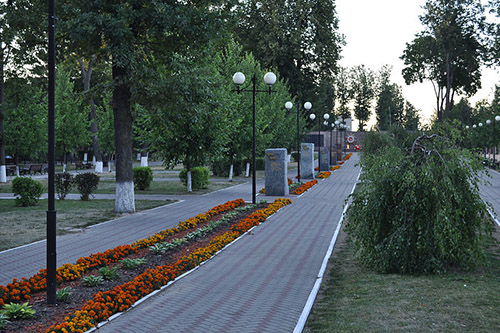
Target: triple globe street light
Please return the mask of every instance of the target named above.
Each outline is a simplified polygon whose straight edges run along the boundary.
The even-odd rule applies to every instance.
[[[318,171],[322,171],[320,170],[321,162],[321,152],[320,147],[321,145],[320,141],[321,137],[320,134],[321,130],[320,119],[318,116]],[[309,117],[313,122],[316,118],[316,115],[313,113],[311,113]],[[331,116],[327,113],[326,113],[323,116],[323,117],[327,122],[330,117]]]
[[[263,92],[271,94],[272,91],[271,86],[275,83],[277,78],[275,74],[271,72],[265,73],[263,80],[268,85],[268,90],[256,90],[257,81],[256,74],[253,74],[251,81],[252,85],[251,89],[245,88],[241,89],[241,87],[245,81],[245,75],[241,72],[236,72],[233,76],[233,81],[236,86],[236,91],[238,94],[242,92],[252,92],[252,122],[253,126],[252,133],[252,203],[255,204],[256,202],[256,138],[256,92]]]
[[[297,124],[297,142],[298,162],[298,170],[297,168],[298,174],[298,182],[300,183],[301,179],[300,164],[301,157],[300,144],[300,130],[299,123],[300,115],[299,102],[297,105],[297,110],[296,114],[297,116],[296,120]],[[289,101],[285,103],[285,107],[287,110],[287,112],[291,110],[293,106],[292,102]],[[312,104],[309,102],[305,102],[303,106],[306,110],[307,112],[312,108]]]

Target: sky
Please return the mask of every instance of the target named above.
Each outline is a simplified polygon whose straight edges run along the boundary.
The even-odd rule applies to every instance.
[[[415,38],[415,34],[424,30],[418,17],[424,13],[422,7],[426,0],[335,0],[339,22],[339,32],[345,36],[346,42],[341,54],[342,58],[339,64],[344,67],[350,67],[363,64],[376,72],[384,65],[388,64],[393,66],[391,80],[402,87],[404,97],[419,110],[423,122],[428,122],[434,113],[436,101],[432,84],[429,80],[418,84],[406,85],[401,74],[404,65],[400,58],[407,44]],[[484,99],[492,100],[495,83],[500,82],[498,69],[490,69],[484,68],[482,74],[482,88],[476,95],[469,99],[473,106],[478,101]],[[369,124],[369,128],[376,122],[372,119]],[[454,99],[458,102],[460,97]],[[353,125],[356,129],[356,121]]]

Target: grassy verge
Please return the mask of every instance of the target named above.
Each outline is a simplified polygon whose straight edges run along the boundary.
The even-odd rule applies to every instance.
[[[179,181],[153,181],[149,189],[141,191],[142,190],[135,190],[135,194],[151,194],[174,195],[178,195],[187,194],[186,187]],[[190,194],[203,194],[215,191],[232,186],[238,183],[224,182],[210,182],[208,188],[194,191]],[[101,179],[99,183],[98,188],[93,194],[115,194],[115,180],[103,180]],[[0,193],[12,193],[12,182],[0,184]],[[38,180],[44,188],[44,193],[48,192],[47,179]],[[74,187],[70,193],[79,193]]]
[[[40,200],[37,206],[27,207],[16,207],[14,200],[0,200],[0,251],[30,243],[38,240],[45,239],[46,235],[46,220],[47,200]],[[72,200],[65,200],[56,202],[57,218],[57,234],[63,234],[74,229],[82,228],[118,217],[114,210],[114,200],[92,200],[88,201]],[[136,200],[136,210],[138,211],[153,208],[170,203],[164,200]]]
[[[342,233],[338,241],[325,278],[307,324],[305,332],[473,332],[491,332],[498,331],[500,323],[500,247],[492,241],[486,245],[488,249],[487,266],[480,268],[473,272],[450,272],[442,275],[430,276],[407,276],[392,274],[378,274],[365,269],[358,264]],[[498,230],[496,236],[497,240],[499,236]]]

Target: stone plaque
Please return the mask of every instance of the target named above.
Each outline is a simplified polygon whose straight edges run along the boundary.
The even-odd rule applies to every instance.
[[[301,174],[301,178],[306,179],[313,179],[314,177],[314,144],[312,143],[302,143],[301,146],[301,157],[300,162]]]
[[[330,166],[330,155],[328,149],[329,148],[323,147],[320,148],[319,161],[319,171],[328,171]]]
[[[277,148],[275,149],[267,149],[265,152],[265,185],[266,195],[271,196],[286,196],[289,194],[287,168],[288,165],[287,160],[287,148]]]

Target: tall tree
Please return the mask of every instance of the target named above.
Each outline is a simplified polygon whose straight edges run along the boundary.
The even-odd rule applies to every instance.
[[[397,85],[390,82],[390,78],[392,67],[390,66],[383,66],[379,74],[379,79],[377,101],[375,111],[377,118],[377,123],[379,130],[388,130],[392,124],[397,124],[402,125],[404,120],[404,112],[405,102],[403,97],[401,88]]]
[[[40,88],[25,79],[13,78],[6,81],[6,105],[5,122],[9,125],[5,127],[6,149],[9,153],[14,156],[16,163],[21,159],[29,160],[33,159],[42,160],[46,159],[47,138],[46,109],[46,97]]]
[[[482,34],[486,29],[484,9],[480,1],[472,0],[427,0],[424,7],[425,13],[419,18],[425,28],[422,32],[418,33],[413,41],[407,44],[402,56],[406,67],[402,70],[403,76],[407,84],[428,80],[432,81],[436,98],[437,117],[440,120],[449,113],[452,108],[455,93],[471,96],[481,87],[481,77],[480,66],[487,58],[484,38]]]
[[[338,31],[338,21],[334,0],[278,0],[249,0],[240,3],[239,7],[238,25],[235,33],[246,51],[251,51],[263,68],[276,68],[289,85],[291,93],[298,98],[312,101],[314,105],[321,105],[321,101],[327,99],[333,100],[334,96],[324,96],[320,98],[320,81],[333,81],[334,75],[337,71],[337,63],[340,58],[341,47],[344,43],[344,38]]]
[[[88,115],[82,109],[82,100],[80,95],[74,91],[74,85],[67,70],[59,67],[56,80],[55,100],[56,112],[56,152],[63,157],[64,164],[63,171],[66,171],[67,159],[68,153],[77,149],[90,143],[90,139]]]
[[[410,131],[414,131],[418,130],[420,124],[420,120],[419,111],[412,104],[407,101],[406,100],[405,108],[404,121],[403,125],[405,129]]]
[[[135,212],[132,166],[132,106],[137,91],[141,89],[140,83],[155,78],[149,66],[153,60],[168,59],[172,52],[190,50],[202,44],[215,35],[222,22],[220,13],[229,8],[227,1],[209,1],[171,2],[138,0],[130,1],[123,0],[101,1],[94,0],[81,2],[76,0],[63,3],[62,14],[65,19],[64,32],[72,47],[83,51],[82,55],[88,58],[98,50],[110,56],[112,64],[114,125],[115,133],[116,164],[116,190],[115,211],[120,212]]]
[[[350,103],[352,99],[351,78],[348,68],[341,67],[338,74],[335,79],[335,88],[337,101],[336,102],[336,116],[341,118],[343,120],[347,119],[351,117]]]
[[[354,104],[354,114],[359,123],[359,131],[364,131],[364,127],[371,116],[372,110],[372,105],[376,90],[375,73],[370,69],[362,65],[352,67],[351,74],[351,86]]]

